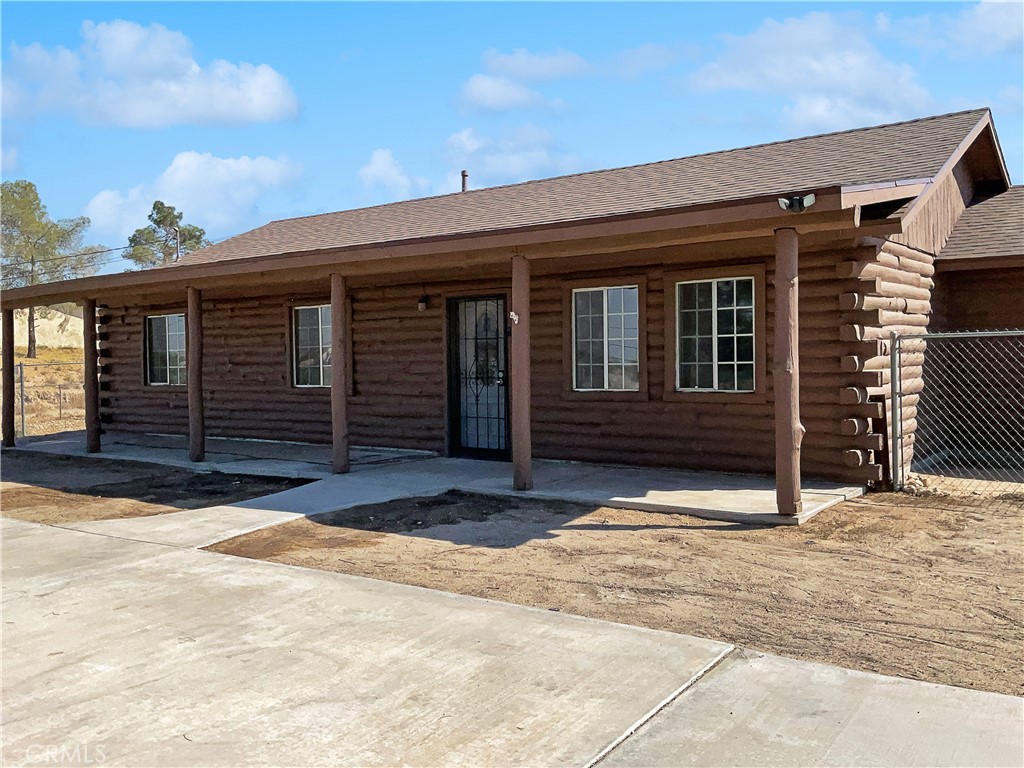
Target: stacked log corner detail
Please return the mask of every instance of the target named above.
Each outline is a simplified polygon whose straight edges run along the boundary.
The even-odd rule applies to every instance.
[[[837,276],[844,281],[845,288],[839,299],[841,313],[840,338],[846,342],[876,346],[877,355],[869,352],[842,356],[840,368],[851,376],[849,385],[840,389],[839,402],[848,405],[861,405],[878,399],[888,413],[892,387],[890,366],[891,340],[894,333],[901,337],[914,337],[926,334],[932,310],[931,299],[933,287],[934,263],[931,253],[907,245],[886,240],[877,242],[873,248],[862,248],[850,253],[851,258],[836,265]],[[912,462],[918,399],[925,386],[923,375],[924,353],[922,343],[900,352],[899,370],[902,411],[900,415],[903,438],[903,460],[906,467]],[[869,418],[867,428],[858,420],[844,420],[841,431],[850,440],[843,453],[844,463],[851,467],[860,467],[877,460],[881,469],[882,456],[873,456],[885,442],[880,418]]]

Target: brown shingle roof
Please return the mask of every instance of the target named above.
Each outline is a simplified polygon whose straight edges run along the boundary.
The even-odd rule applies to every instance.
[[[462,235],[571,222],[641,212],[650,212],[842,185],[865,184],[934,176],[987,110],[981,109],[893,124],[797,139],[616,169],[610,169],[320,215],[276,221],[184,257],[178,265],[203,263],[323,249],[374,245],[380,243]]]
[[[1024,266],[1024,186],[1017,185],[1004,192],[976,203],[966,209],[959,219],[946,243],[937,257],[943,260],[973,258],[1019,256]]]

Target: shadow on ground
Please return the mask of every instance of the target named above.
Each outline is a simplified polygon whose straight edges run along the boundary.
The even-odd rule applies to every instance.
[[[516,549],[529,544],[555,540],[567,532],[607,534],[628,531],[659,532],[705,531],[724,534],[769,530],[774,526],[702,520],[679,513],[639,513],[643,522],[628,524],[617,522],[595,513],[613,513],[610,509],[581,503],[513,496],[490,495],[451,490],[434,496],[397,499],[377,504],[365,505],[307,517],[224,540],[208,547],[212,551],[259,559],[287,558],[303,551],[340,552],[374,546],[390,535],[407,536],[414,540],[499,551]]]
[[[309,481],[194,472],[189,470],[135,462],[58,456],[5,450],[0,461],[0,511],[6,516],[34,522],[56,524],[146,516],[244,501],[295,487]]]

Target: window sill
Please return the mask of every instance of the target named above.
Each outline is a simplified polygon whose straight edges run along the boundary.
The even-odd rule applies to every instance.
[[[183,391],[187,391],[187,385],[181,384],[177,385],[173,384],[156,384],[148,383],[143,385],[147,389],[157,391],[170,391],[174,392]]]
[[[620,390],[562,390],[562,400],[569,401],[645,402],[649,400],[649,394],[645,389],[628,391]]]
[[[765,391],[743,392],[709,391],[688,391],[666,390],[662,398],[665,402],[704,403],[723,404],[727,403],[748,404],[758,404],[767,402],[767,395]]]

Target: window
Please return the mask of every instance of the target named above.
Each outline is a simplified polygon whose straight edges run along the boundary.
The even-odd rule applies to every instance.
[[[577,289],[573,291],[573,360],[574,368],[573,389],[580,390],[639,391],[639,351],[638,334],[639,314],[638,305],[639,291],[638,286]]]
[[[148,385],[186,385],[185,328],[185,316],[181,314],[170,314],[146,317],[145,335],[146,357],[146,380]]]
[[[321,387],[330,386],[331,372],[331,314],[329,305],[298,307],[293,309],[293,335],[294,385],[300,387]]]
[[[755,390],[755,360],[754,277],[740,277],[676,283],[677,324],[677,389],[737,392],[751,392]]]

